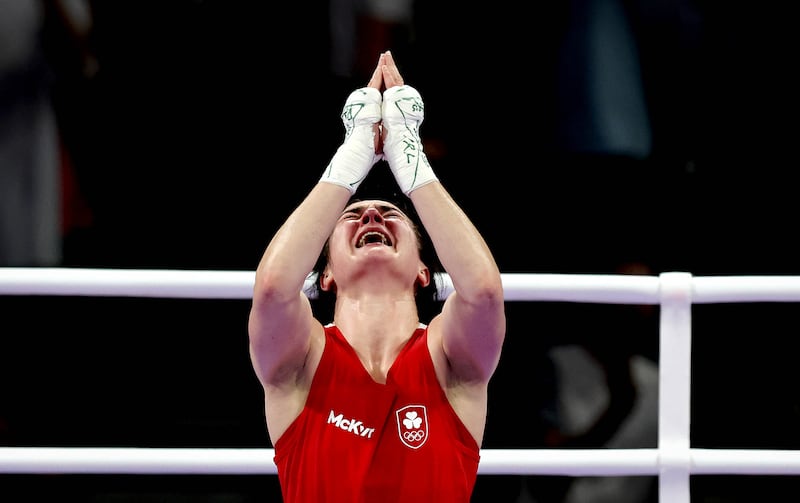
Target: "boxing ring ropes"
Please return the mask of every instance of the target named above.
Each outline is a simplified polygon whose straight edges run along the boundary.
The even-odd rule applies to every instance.
[[[656,276],[515,273],[502,275],[506,301],[551,301],[585,303],[659,305],[658,448],[624,449],[483,449],[478,474],[527,474],[573,476],[658,476],[660,502],[686,503],[690,502],[690,475],[800,475],[800,450],[700,449],[690,446],[690,381],[692,304],[705,303],[772,302],[800,302],[800,276],[697,276],[684,272],[666,272]],[[221,475],[276,474],[272,448],[100,448],[0,447],[0,474],[196,474]],[[104,296],[203,299],[251,299],[254,272],[244,271],[145,270],[60,268],[0,268],[0,295],[31,296]],[[441,276],[445,296],[453,289],[446,274]]]

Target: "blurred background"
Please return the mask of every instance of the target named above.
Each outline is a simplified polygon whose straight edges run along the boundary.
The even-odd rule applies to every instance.
[[[315,183],[344,135],[338,113],[349,91],[366,83],[381,50],[392,49],[406,82],[420,89],[427,108],[422,137],[435,172],[483,233],[503,272],[655,274],[682,270],[696,275],[799,274],[796,215],[796,31],[782,2],[711,2],[696,0],[573,0],[524,6],[515,1],[467,4],[450,0],[315,0],[308,2],[238,2],[218,0],[0,0],[0,266],[253,270],[271,235]],[[268,447],[261,391],[247,359],[247,301],[3,296],[0,302],[0,446]],[[650,307],[509,302],[507,344],[491,389],[485,448],[657,447],[658,312]],[[693,315],[692,446],[714,448],[800,448],[796,305],[696,305]],[[276,478],[268,476],[0,476],[1,501],[222,502],[280,501]],[[657,502],[655,477],[533,477],[480,476],[473,502],[546,503]],[[800,487],[795,477],[704,476],[692,478],[692,503],[764,501],[767,494],[795,494]]]

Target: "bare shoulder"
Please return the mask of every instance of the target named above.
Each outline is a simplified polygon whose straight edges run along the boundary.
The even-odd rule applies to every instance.
[[[481,311],[481,315],[472,316],[473,309],[446,309],[432,320],[429,326],[429,347],[440,378],[446,378],[443,382],[451,386],[481,386],[487,384],[497,367],[503,343],[505,330],[505,319],[501,309],[499,315],[494,316],[492,311]],[[470,314],[466,316],[456,316],[456,312]]]
[[[438,380],[443,389],[446,389],[447,384],[450,380],[449,377],[450,365],[442,342],[443,340],[441,327],[442,326],[438,315],[427,325],[427,346],[432,359]]]
[[[264,384],[266,420],[271,439],[274,443],[301,413],[304,407],[310,391],[311,383],[318,367],[324,350],[326,337],[323,326],[315,322],[309,340],[309,347],[304,361],[292,366],[278,379]]]
[[[485,421],[488,398],[488,379],[475,379],[476,372],[467,370],[475,367],[467,361],[459,361],[458,358],[470,353],[459,350],[455,351],[456,356],[455,360],[447,354],[441,320],[434,318],[428,326],[428,338],[427,343],[434,366],[438,381],[455,413],[474,437],[477,443],[481,445],[485,425]]]

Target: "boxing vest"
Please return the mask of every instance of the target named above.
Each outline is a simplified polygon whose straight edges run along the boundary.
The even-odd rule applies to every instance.
[[[325,326],[326,343],[303,410],[275,444],[275,463],[285,503],[381,503],[404,502],[468,503],[476,480],[479,458],[479,446],[454,411],[437,379],[427,343],[427,326],[421,325],[412,335],[389,370],[385,384],[375,382],[336,326]]]

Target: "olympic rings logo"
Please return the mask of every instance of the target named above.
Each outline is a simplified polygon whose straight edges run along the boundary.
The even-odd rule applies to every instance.
[[[416,430],[414,431],[406,431],[402,434],[404,439],[410,442],[419,442],[424,438],[426,434],[424,430]]]
[[[395,410],[398,438],[407,447],[413,449],[420,449],[427,442],[429,435],[429,429],[426,406],[418,404],[411,404]]]

